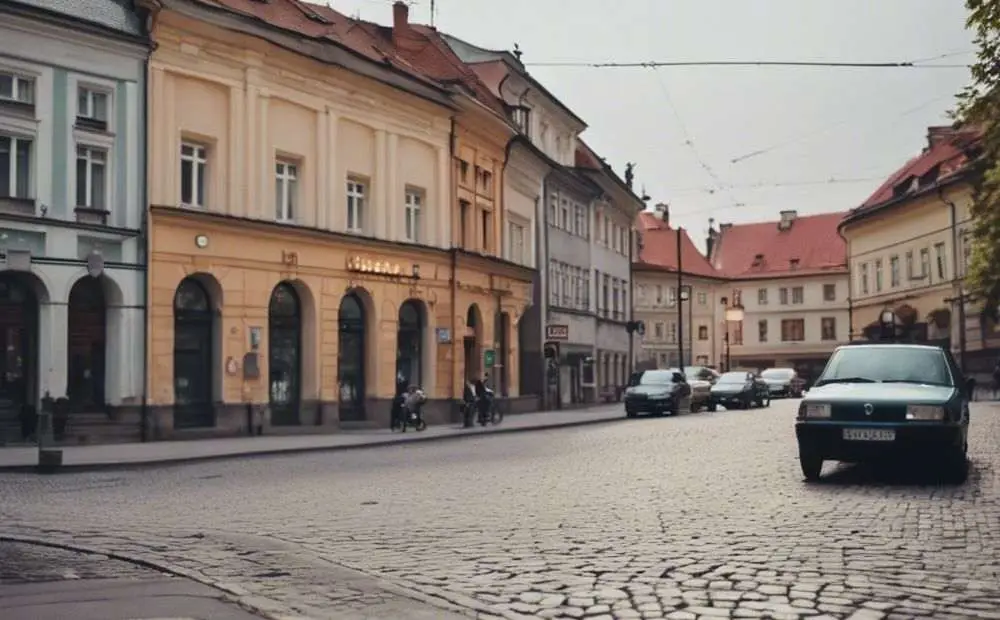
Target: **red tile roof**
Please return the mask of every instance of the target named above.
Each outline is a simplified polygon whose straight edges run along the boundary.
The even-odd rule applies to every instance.
[[[677,268],[677,230],[657,217],[655,213],[643,211],[637,219],[637,226],[642,244],[639,254],[638,266],[655,267],[676,272]],[[682,273],[718,279],[721,275],[712,266],[704,255],[699,251],[690,238],[687,230],[682,230],[681,239]]]
[[[871,209],[903,196],[912,191],[922,189],[929,184],[940,183],[963,172],[970,162],[969,149],[975,145],[982,134],[977,130],[947,127],[929,127],[928,132],[928,147],[919,155],[910,160],[875,191],[862,205],[851,212],[852,215]],[[914,180],[918,181],[914,188]]]
[[[841,212],[813,215],[797,216],[787,230],[780,230],[778,221],[730,225],[718,232],[712,248],[711,263],[720,274],[733,279],[765,278],[798,275],[810,275],[847,272],[846,243],[838,232],[838,226],[845,214]],[[793,267],[792,260],[797,260],[797,266]]]

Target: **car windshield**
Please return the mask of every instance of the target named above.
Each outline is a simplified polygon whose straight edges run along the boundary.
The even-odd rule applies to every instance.
[[[748,379],[746,373],[740,372],[736,372],[732,373],[726,373],[720,376],[717,383],[745,383]]]
[[[887,346],[859,346],[842,348],[836,351],[817,381],[817,385],[840,382],[844,383],[895,382],[950,386],[954,385],[945,355],[939,350],[931,348]]]
[[[761,378],[767,379],[788,380],[792,379],[794,375],[794,370],[774,368],[765,370],[761,374]]]
[[[673,383],[673,372],[668,370],[652,370],[643,372],[639,379],[638,385],[668,385]]]

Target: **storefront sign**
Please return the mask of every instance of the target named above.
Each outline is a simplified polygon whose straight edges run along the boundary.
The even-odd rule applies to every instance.
[[[495,358],[496,358],[494,350],[484,350],[484,367],[488,369],[495,366]]]
[[[368,259],[361,256],[350,256],[347,265],[347,270],[355,272],[366,273],[377,275],[402,276],[403,274],[402,266],[397,263],[390,263],[389,261]]]
[[[569,325],[546,325],[546,340],[569,340]]]
[[[451,332],[449,328],[443,327],[445,328],[439,327],[435,329],[435,331],[437,338],[437,342],[441,344],[446,344],[451,342]]]

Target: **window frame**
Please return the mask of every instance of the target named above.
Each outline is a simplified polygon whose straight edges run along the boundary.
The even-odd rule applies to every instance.
[[[278,222],[295,222],[299,203],[299,161],[290,158],[278,156],[275,160],[275,180],[276,192],[275,217]],[[278,191],[280,191],[280,204],[277,202],[279,198]]]
[[[365,212],[367,206],[368,188],[367,180],[360,177],[348,175],[345,184],[345,231],[352,234],[364,234]]]
[[[4,131],[0,133],[0,137],[9,140],[9,155],[8,172],[9,176],[8,187],[0,189],[0,198],[15,200],[34,200],[34,182],[36,173],[35,166],[35,144],[38,140],[33,136],[25,136],[18,133]],[[18,195],[17,190],[18,173],[20,169],[18,165],[18,148],[21,143],[27,143],[27,163],[28,171],[24,196]]]
[[[802,318],[787,318],[781,320],[781,342],[803,342],[806,340],[805,333],[805,320]],[[797,330],[792,329],[792,326],[799,326],[802,328],[798,330],[800,338],[795,338],[793,333]]]
[[[422,211],[426,193],[424,190],[414,187],[406,187],[404,191],[404,224],[403,237],[405,241],[412,243],[422,243]]]
[[[110,213],[111,197],[111,151],[101,146],[83,143],[77,143],[76,148],[75,162],[77,171],[75,181],[75,202],[79,203],[80,186],[81,182],[78,165],[82,157],[85,162],[85,176],[82,180],[85,199],[84,204],[75,204],[76,209],[85,209]],[[103,184],[104,205],[93,205],[94,196],[93,169],[95,163],[103,166],[104,177]],[[92,155],[100,153],[104,159],[93,158]]]
[[[821,341],[837,341],[837,324],[836,317],[821,317]],[[830,334],[827,338],[827,327],[830,326]]]
[[[5,65],[0,67],[0,76],[11,78],[11,91],[12,95],[10,97],[0,96],[0,102],[34,107],[37,103],[37,96],[38,76],[29,72]],[[23,100],[18,97],[21,83],[30,85],[28,90],[29,94],[28,100]]]
[[[825,302],[836,302],[836,283],[823,283],[823,298]]]
[[[193,140],[183,139],[180,145],[179,160],[180,168],[178,172],[178,202],[183,207],[203,209],[208,208],[209,198],[209,186],[210,172],[209,168],[210,148],[208,144]],[[190,162],[192,176],[191,181],[192,200],[186,202],[183,195],[184,181],[184,161]],[[192,149],[190,154],[185,154],[185,148]]]

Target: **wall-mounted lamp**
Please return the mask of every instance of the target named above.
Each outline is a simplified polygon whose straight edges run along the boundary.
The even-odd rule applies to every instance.
[[[195,244],[199,249],[203,249],[207,247],[209,243],[209,239],[207,235],[200,234],[195,237]]]

